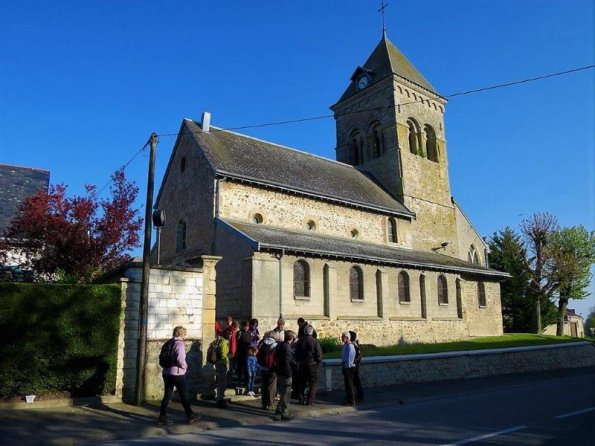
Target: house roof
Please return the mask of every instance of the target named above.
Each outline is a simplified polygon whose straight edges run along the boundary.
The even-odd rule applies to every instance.
[[[36,193],[41,189],[48,191],[50,172],[46,170],[2,164],[0,164],[0,236],[3,234],[4,230],[8,228],[12,219],[17,215],[18,209],[27,197]]]
[[[434,88],[413,65],[397,47],[384,34],[381,40],[363,66],[356,69],[351,79],[352,81],[341,97],[338,102],[341,102],[357,93],[356,86],[357,78],[360,73],[366,72],[370,74],[370,85],[378,82],[394,74],[399,77],[405,79],[426,90],[436,95],[439,95]]]
[[[335,237],[313,232],[306,232],[274,227],[262,224],[255,224],[219,219],[217,223],[242,237],[258,251],[267,249],[280,250],[295,253],[354,260],[429,270],[435,270],[467,273],[497,278],[509,277],[508,273],[504,273],[449,256],[433,252],[411,250],[383,244],[376,244],[352,239]]]
[[[204,132],[196,122],[185,119],[185,124],[204,153],[211,166],[217,175],[315,197],[326,200],[391,214],[413,217],[413,213],[369,177],[352,166],[243,135],[211,127],[210,132]]]

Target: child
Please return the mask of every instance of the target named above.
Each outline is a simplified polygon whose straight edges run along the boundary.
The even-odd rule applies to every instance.
[[[246,394],[253,397],[255,396],[254,389],[254,383],[256,375],[258,368],[256,355],[257,349],[251,346],[248,350],[248,354],[246,362],[247,366],[248,378],[247,389]]]

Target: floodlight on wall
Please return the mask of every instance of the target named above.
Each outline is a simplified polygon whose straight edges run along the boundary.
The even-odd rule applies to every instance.
[[[161,228],[165,225],[166,219],[166,215],[164,210],[156,209],[153,211],[152,218],[153,224],[157,231],[157,264],[160,265],[160,238]]]

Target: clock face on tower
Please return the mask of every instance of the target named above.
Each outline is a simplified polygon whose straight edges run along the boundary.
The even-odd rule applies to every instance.
[[[368,77],[367,75],[363,75],[358,79],[357,84],[358,90],[361,90],[367,87],[368,83]]]

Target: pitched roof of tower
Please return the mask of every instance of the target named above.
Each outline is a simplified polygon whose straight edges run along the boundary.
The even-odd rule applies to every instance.
[[[213,170],[217,175],[287,191],[371,210],[413,217],[413,213],[369,177],[352,166],[279,145],[232,132],[213,128],[205,133],[195,121],[185,120],[185,124],[194,139],[201,148]]]
[[[271,249],[275,250],[282,249],[287,252],[345,259],[354,259],[376,263],[426,269],[467,273],[500,278],[510,277],[507,273],[501,272],[446,255],[428,251],[413,250],[356,240],[345,237],[337,237],[315,233],[275,227],[262,224],[253,224],[242,222],[218,219],[220,223],[246,240],[256,251]]]
[[[371,73],[371,84],[378,82],[394,74],[399,77],[405,79],[430,92],[436,95],[439,95],[434,88],[395,45],[383,33],[383,37],[363,66],[356,69],[351,79],[352,81],[341,97],[338,102],[340,102],[357,93],[356,86],[357,76],[363,71]]]

